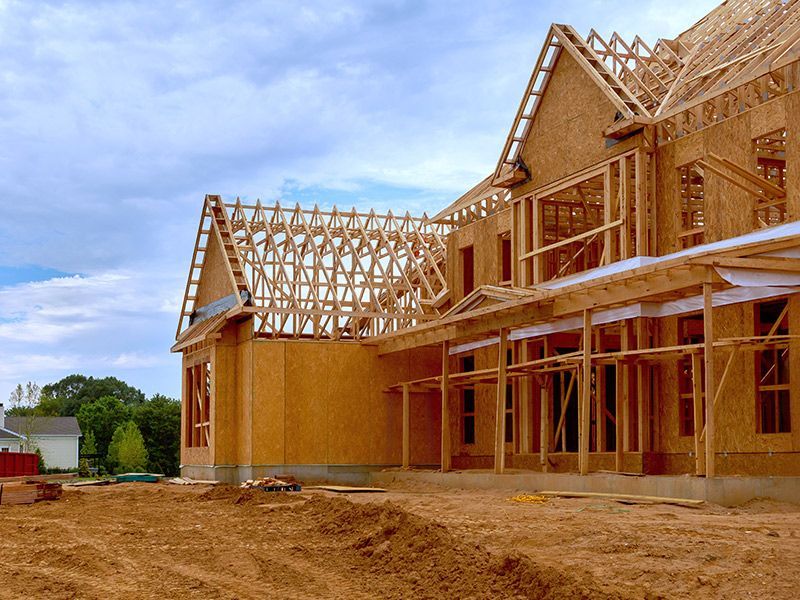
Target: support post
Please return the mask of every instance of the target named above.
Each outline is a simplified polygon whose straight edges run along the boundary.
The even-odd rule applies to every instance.
[[[441,391],[441,471],[446,472],[450,470],[451,459],[450,436],[449,409],[449,340],[444,340],[442,347],[442,366]]]
[[[547,376],[545,374],[541,379],[540,390],[540,461],[543,472],[548,472],[549,430],[549,416],[547,380]]]
[[[590,424],[591,378],[591,345],[592,341],[591,330],[591,311],[587,309],[583,311],[583,365],[582,388],[579,415],[580,419],[579,430],[579,468],[581,476],[588,474],[588,464]]]
[[[693,408],[694,422],[694,440],[695,450],[696,476],[703,476],[705,473],[705,466],[704,449],[701,440],[701,434],[703,419],[703,392],[701,370],[701,356],[694,352],[691,356],[692,372]]]
[[[615,470],[621,473],[624,469],[624,453],[623,449],[624,425],[624,414],[621,409],[625,396],[623,392],[626,384],[623,370],[624,366],[624,362],[620,360],[615,360],[616,376],[615,425]]]
[[[704,307],[703,311],[704,321],[704,344],[705,348],[704,357],[705,372],[706,426],[705,452],[706,458],[706,478],[715,477],[715,440],[714,417],[715,378],[714,365],[714,344],[711,272],[709,278],[703,285],[703,293]]]
[[[606,452],[606,396],[605,389],[606,387],[605,366],[597,366],[595,374],[595,439],[596,441],[595,448],[597,452]],[[603,353],[605,349],[603,331],[599,327],[596,336],[595,350],[599,353]]]
[[[644,453],[650,450],[650,413],[649,390],[647,384],[647,373],[646,368],[643,364],[639,363],[636,367],[638,423],[638,450],[642,455],[642,469],[644,472]],[[643,318],[637,318],[636,325],[637,349],[642,349],[649,346],[647,326],[647,321]]]
[[[629,416],[630,402],[629,396],[630,388],[629,376],[631,368],[626,360],[622,365],[622,395],[618,398],[621,402],[621,405],[617,406],[617,412],[622,415],[622,437],[617,439],[617,443],[621,444],[624,452],[630,452],[630,414]],[[630,321],[624,320],[620,325],[620,347],[623,352],[630,350]]]
[[[517,381],[519,404],[519,430],[520,434],[519,451],[522,454],[530,454],[533,452],[532,447],[532,419],[533,415],[532,406],[532,377],[521,377]],[[514,362],[524,363],[529,360],[529,349],[528,342],[524,340],[518,343],[518,353],[519,359]]]
[[[402,422],[402,466],[404,469],[408,469],[410,465],[410,393],[409,384],[404,383],[402,387],[403,397]]]
[[[507,339],[508,330],[504,328],[500,330],[497,388],[496,419],[495,428],[495,455],[494,459],[495,473],[500,474],[504,473],[505,443],[505,407],[507,375],[507,364],[506,357],[508,344]]]

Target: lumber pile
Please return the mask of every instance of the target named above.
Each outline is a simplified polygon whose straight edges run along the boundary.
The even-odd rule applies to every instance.
[[[50,500],[56,500],[60,498],[63,490],[61,484],[45,481],[22,481],[16,482],[0,483],[0,505],[32,504],[36,502]]]
[[[301,491],[301,486],[296,483],[292,483],[273,477],[264,477],[245,481],[240,486],[241,488],[250,489],[260,489],[264,491],[274,492],[277,491]]]

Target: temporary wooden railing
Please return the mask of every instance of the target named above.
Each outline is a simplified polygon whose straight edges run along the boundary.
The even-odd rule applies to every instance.
[[[533,191],[531,195],[516,199],[512,215],[513,227],[519,243],[514,246],[517,253],[517,285],[524,287],[592,267],[649,253],[649,241],[653,236],[654,220],[650,217],[649,199],[653,194],[649,180],[650,156],[644,151],[638,148],[597,164],[571,176]],[[587,261],[583,269],[574,266],[575,261],[586,253],[589,244],[600,244],[599,260],[593,259],[597,264]],[[558,220],[561,208],[567,209],[568,219],[564,225]],[[544,258],[554,256],[553,260],[546,266]]]

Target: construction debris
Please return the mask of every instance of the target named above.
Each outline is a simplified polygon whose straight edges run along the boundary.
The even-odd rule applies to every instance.
[[[698,508],[705,504],[705,501],[701,500],[678,498],[673,498],[639,495],[585,492],[540,491],[539,495],[566,498],[598,498],[607,499],[626,504],[667,504],[687,507],[690,508]]]
[[[272,477],[265,477],[261,478],[244,481],[240,486],[241,488],[250,489],[259,489],[270,492],[280,492],[301,491],[301,486],[296,483],[291,483]]]
[[[32,504],[36,502],[48,500],[57,500],[62,494],[62,487],[60,483],[56,483],[41,481],[28,481],[26,482],[12,482],[0,484],[0,505]]]
[[[375,487],[356,487],[350,486],[328,485],[321,485],[317,486],[310,486],[305,489],[317,489],[329,491],[337,493],[385,493],[386,489]]]
[[[178,485],[217,485],[221,483],[220,481],[212,480],[197,480],[187,477],[175,477],[168,480],[168,483]]]
[[[509,498],[510,501],[519,503],[534,504],[545,504],[548,500],[548,498],[542,495],[522,494]]]

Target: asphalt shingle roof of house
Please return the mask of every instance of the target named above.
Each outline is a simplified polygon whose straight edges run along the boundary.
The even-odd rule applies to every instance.
[[[12,417],[6,416],[4,428],[19,433],[26,433],[29,428],[32,435],[50,435],[73,436],[82,436],[76,417],[36,417],[29,423],[25,422],[29,417]]]

